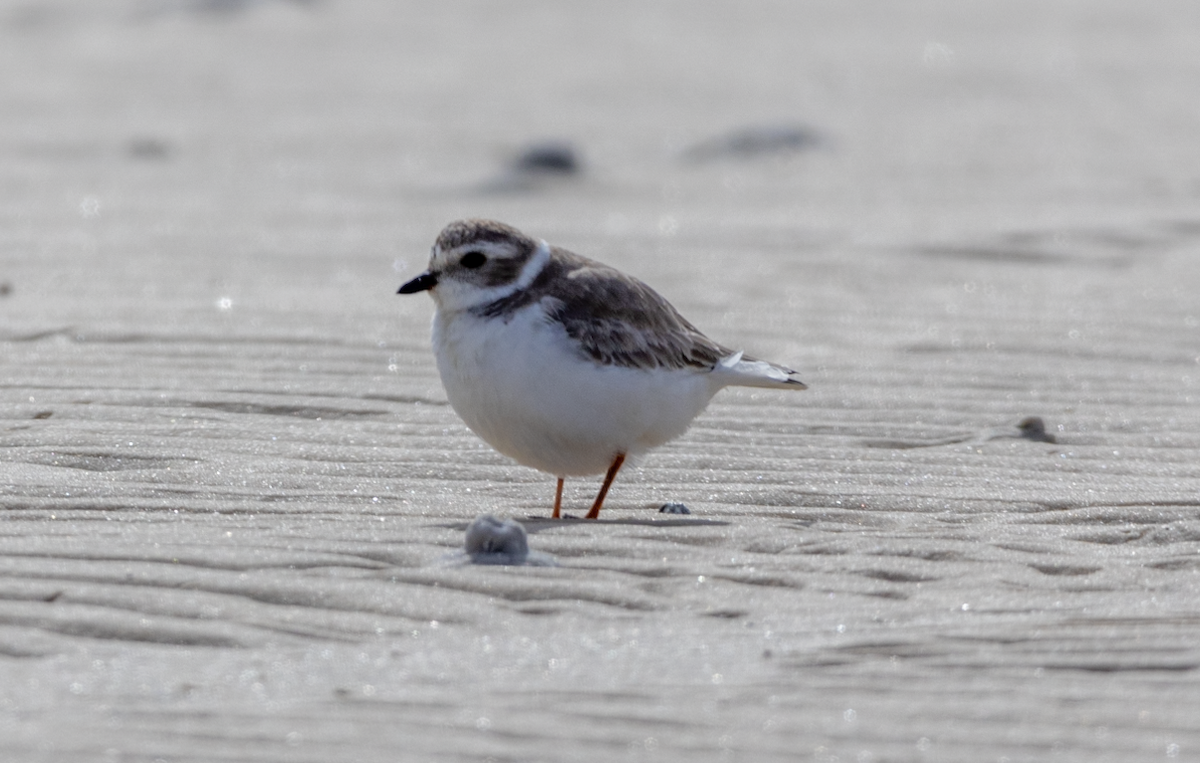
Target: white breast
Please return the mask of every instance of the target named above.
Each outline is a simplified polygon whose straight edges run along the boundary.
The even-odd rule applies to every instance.
[[[636,456],[683,433],[720,387],[707,372],[690,370],[646,370],[599,365],[579,355],[561,326],[548,321],[536,303],[504,318],[479,318],[465,311],[438,311],[434,316],[433,343],[439,371],[451,405],[473,431],[500,452],[525,465],[562,477],[603,473],[618,452]]]

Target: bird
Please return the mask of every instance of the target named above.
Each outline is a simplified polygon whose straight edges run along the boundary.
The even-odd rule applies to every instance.
[[[597,519],[616,474],[625,462],[682,435],[720,389],[729,386],[806,390],[793,370],[722,346],[707,337],[647,284],[612,267],[526,235],[508,224],[487,219],[466,219],[448,223],[433,244],[427,269],[398,288],[401,295],[429,292],[433,300],[432,345],[439,374],[451,406],[471,430],[502,455],[558,478],[552,518],[560,518],[565,478],[604,474],[603,482],[586,518]]]

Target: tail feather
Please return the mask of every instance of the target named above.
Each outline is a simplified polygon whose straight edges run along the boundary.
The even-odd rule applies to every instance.
[[[808,386],[794,377],[796,372],[783,366],[746,356],[740,351],[721,359],[714,368],[713,375],[725,386],[743,386],[803,390]]]

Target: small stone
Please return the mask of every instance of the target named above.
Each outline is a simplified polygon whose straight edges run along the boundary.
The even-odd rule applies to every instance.
[[[560,141],[546,141],[528,146],[514,159],[513,168],[516,172],[561,175],[571,175],[580,172],[582,164],[577,151],[571,144]]]
[[[682,515],[686,515],[691,514],[690,510],[684,504],[676,502],[671,502],[663,505],[659,508],[659,513]]]
[[[475,564],[508,564],[517,565],[524,564],[529,554],[527,535],[523,525],[511,519],[501,520],[491,515],[481,515],[468,526],[465,539],[465,550]]]
[[[515,154],[498,176],[480,186],[480,191],[486,193],[514,193],[535,192],[555,187],[564,182],[574,181],[583,171],[583,163],[578,150],[570,143],[558,140],[548,140],[530,144]]]
[[[1017,428],[1021,432],[1020,437],[1026,439],[1038,442],[1056,443],[1056,436],[1047,432],[1043,419],[1036,416],[1032,416],[1024,419],[1019,423]]]
[[[683,159],[700,162],[722,159],[747,159],[761,156],[787,154],[809,149],[822,145],[822,136],[810,127],[784,124],[748,126],[702,142],[691,147],[683,153]]]
[[[165,141],[151,137],[139,137],[128,141],[127,150],[131,157],[144,160],[163,160],[169,158],[171,151],[171,146]]]

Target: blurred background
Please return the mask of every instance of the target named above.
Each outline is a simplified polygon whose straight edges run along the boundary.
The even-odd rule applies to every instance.
[[[221,297],[212,279],[249,289],[256,276],[236,269],[241,258],[283,258],[295,266],[271,275],[270,298],[287,307],[290,278],[348,284],[348,260],[415,269],[442,224],[458,216],[496,216],[550,239],[570,232],[594,249],[645,250],[661,237],[720,241],[726,248],[751,235],[780,244],[884,247],[967,245],[1036,249],[1098,220],[1118,229],[1139,216],[1192,214],[1199,192],[1200,56],[1195,45],[1200,13],[1192,3],[1010,2],[970,5],[942,2],[571,3],[375,2],[368,0],[6,0],[0,4],[0,163],[0,242],[12,294],[75,295],[115,276],[141,299],[168,299],[176,308]],[[516,169],[523,152],[548,146],[570,151],[578,171]],[[1032,232],[1050,239],[997,244],[996,238]],[[151,277],[158,266],[178,268],[175,278]],[[203,264],[216,258],[225,264],[220,274]]]

